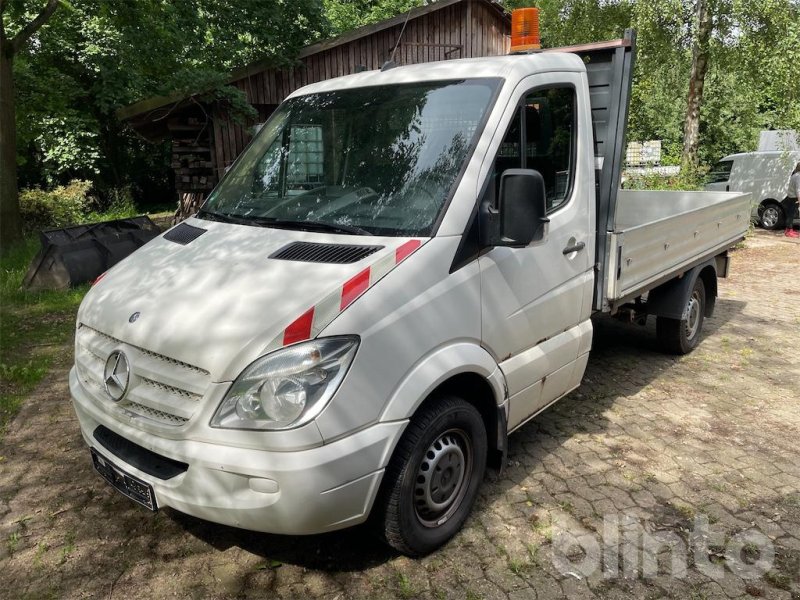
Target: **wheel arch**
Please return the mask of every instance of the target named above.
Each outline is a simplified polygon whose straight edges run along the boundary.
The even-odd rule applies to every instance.
[[[646,306],[647,314],[674,319],[681,319],[690,294],[698,277],[702,278],[706,292],[704,317],[712,316],[718,291],[717,280],[716,259],[713,258],[685,272],[682,276],[673,278],[649,292]]]
[[[713,314],[718,294],[717,272],[716,267],[716,261],[714,260],[707,264],[703,265],[698,275],[703,281],[705,289],[705,294],[706,298],[704,316],[710,318]]]
[[[423,407],[444,396],[457,396],[473,405],[480,413],[486,427],[488,447],[487,465],[499,471],[503,466],[507,449],[507,396],[505,378],[495,360],[486,350],[475,344],[463,342],[438,349],[417,363],[393,393],[381,417],[381,421],[409,419]]]

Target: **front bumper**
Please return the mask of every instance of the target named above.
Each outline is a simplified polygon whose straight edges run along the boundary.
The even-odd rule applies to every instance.
[[[172,440],[159,437],[117,421],[96,407],[79,382],[73,369],[70,373],[71,396],[84,439],[88,445],[129,473],[153,486],[157,503],[209,521],[256,531],[285,534],[314,534],[343,528],[366,521],[386,465],[407,421],[380,423],[325,445],[305,450],[281,452],[261,450],[189,440]],[[108,451],[92,434],[100,424],[124,438],[159,455],[190,465],[185,472],[165,480],[144,473]],[[230,430],[231,444],[235,443],[238,431]]]

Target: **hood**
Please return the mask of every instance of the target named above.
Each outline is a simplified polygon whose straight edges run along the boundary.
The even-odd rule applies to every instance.
[[[231,381],[248,364],[268,351],[316,335],[356,298],[420,245],[419,241],[406,238],[339,235],[247,226],[206,221],[193,218],[184,223],[206,231],[185,245],[160,237],[150,242],[110,270],[87,294],[78,313],[78,321],[123,342],[209,371],[213,381]],[[348,265],[270,258],[293,241],[382,247],[368,256]]]

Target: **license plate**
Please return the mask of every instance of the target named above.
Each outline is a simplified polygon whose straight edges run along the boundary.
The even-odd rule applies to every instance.
[[[94,448],[90,448],[94,467],[101,476],[116,489],[124,495],[152,511],[157,511],[157,507],[154,492],[152,486],[141,480],[125,472],[110,461],[98,453]]]

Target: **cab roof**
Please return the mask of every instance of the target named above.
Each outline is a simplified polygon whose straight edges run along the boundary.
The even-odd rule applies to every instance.
[[[375,70],[352,74],[307,85],[293,92],[288,98],[327,91],[360,87],[371,87],[416,82],[490,78],[500,78],[508,80],[519,80],[529,75],[546,72],[585,72],[583,61],[575,54],[568,52],[543,52],[538,53],[477,58],[457,59],[393,67],[385,70]]]

